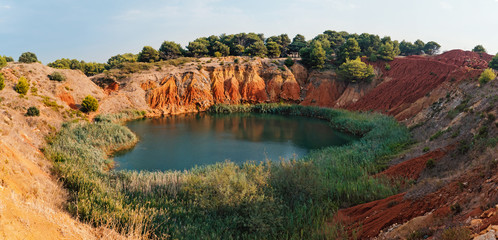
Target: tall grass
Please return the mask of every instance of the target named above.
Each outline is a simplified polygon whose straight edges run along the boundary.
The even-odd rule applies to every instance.
[[[118,122],[142,115],[138,112],[130,112],[125,114],[101,116],[93,123],[66,123],[44,152],[55,162],[55,169],[61,176],[72,197],[69,204],[70,211],[85,221],[113,226],[122,233],[138,232],[149,238],[198,239],[313,239],[335,238],[332,233],[338,231],[324,229],[324,223],[338,207],[347,206],[381,198],[394,194],[397,190],[382,178],[370,178],[371,174],[379,170],[379,160],[400,151],[410,138],[408,131],[390,117],[373,113],[358,113],[332,109],[274,104],[252,105],[215,105],[209,110],[214,113],[252,112],[313,117],[328,121],[332,127],[361,136],[360,140],[346,146],[325,148],[311,153],[301,159],[262,163],[248,162],[241,165],[225,162],[181,172],[177,171],[156,172],[118,171],[111,170],[112,162],[108,156],[111,152],[132,146],[136,141],[136,136]]]

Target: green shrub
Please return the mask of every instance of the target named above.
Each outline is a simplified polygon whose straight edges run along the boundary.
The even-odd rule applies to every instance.
[[[496,70],[498,70],[498,54],[496,54],[489,63],[489,68]]]
[[[5,79],[3,73],[0,73],[0,90],[3,90],[5,87]]]
[[[424,147],[423,150],[423,152],[427,152],[431,149],[428,147]]]
[[[222,53],[219,52],[215,52],[214,55],[214,57],[218,58],[222,57]]]
[[[391,67],[389,63],[386,63],[385,66],[385,70],[389,71],[390,69],[391,71]]]
[[[293,66],[295,62],[292,58],[288,57],[284,62],[285,65],[289,68]]]
[[[3,56],[3,57],[6,61],[7,62],[14,62],[14,59],[10,56]]]
[[[38,108],[33,106],[34,107],[29,107],[26,114],[28,116],[39,116],[40,114],[40,112]]]
[[[86,96],[82,102],[81,107],[82,105],[81,110],[84,112],[90,112],[97,111],[99,104],[97,100],[93,96],[89,95],[87,96]]]
[[[442,240],[467,240],[471,239],[472,235],[472,233],[468,228],[464,227],[453,227],[451,228],[446,229],[442,232],[441,239]]]
[[[26,53],[22,53],[18,61],[22,63],[31,63],[38,62],[37,56],[33,53],[29,52],[24,52]]]
[[[52,80],[61,82],[66,80],[66,76],[63,74],[57,71],[53,72],[52,74],[48,75],[49,79]]]
[[[434,159],[431,158],[427,160],[426,164],[426,168],[427,168],[431,169],[435,167],[435,163]]]
[[[346,60],[346,62],[340,65],[338,73],[342,78],[351,82],[363,81],[371,79],[374,75],[374,72],[373,67],[362,62],[360,58],[358,58],[354,60]]]
[[[14,90],[18,93],[24,95],[28,92],[29,88],[29,84],[27,80],[24,76],[21,76],[19,79],[17,84],[15,85]]]
[[[377,54],[373,53],[368,57],[368,60],[371,62],[376,62],[378,59]]]
[[[496,77],[496,75],[492,69],[488,68],[489,69],[485,69],[481,74],[478,80],[479,80],[479,83],[484,84],[490,81],[495,79]]]
[[[2,68],[6,66],[7,64],[7,62],[5,58],[1,56],[0,57],[0,68]]]
[[[234,61],[235,64],[239,64],[239,60],[240,62],[239,58],[235,58]]]

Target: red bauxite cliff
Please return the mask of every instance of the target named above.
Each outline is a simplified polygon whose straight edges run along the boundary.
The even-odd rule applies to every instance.
[[[234,58],[226,58],[222,60],[202,60],[177,67],[170,66],[164,69],[135,73],[110,83],[108,94],[124,95],[139,108],[145,107],[139,104],[144,102],[157,114],[172,114],[205,110],[213,104],[224,103],[229,104],[275,102],[288,102],[306,105],[343,108],[354,110],[375,110],[395,116],[399,120],[404,120],[412,117],[432,103],[436,99],[444,95],[451,84],[466,79],[477,78],[492,57],[491,55],[458,50],[453,50],[437,56],[418,56],[398,57],[389,63],[384,61],[368,62],[376,68],[376,77],[369,83],[349,83],[339,79],[333,70],[308,70],[298,63],[289,68],[285,67],[280,61],[266,59],[246,60],[238,64],[234,63]],[[97,82],[103,80],[101,75],[93,78]],[[386,70],[386,64],[390,64],[390,70]],[[136,97],[144,99],[132,101]]]

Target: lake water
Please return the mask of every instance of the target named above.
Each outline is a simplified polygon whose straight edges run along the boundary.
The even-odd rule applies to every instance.
[[[117,153],[114,159],[117,163],[117,169],[140,170],[183,170],[198,166],[229,160],[236,163],[242,163],[248,160],[261,161],[278,161],[282,158],[286,159],[303,157],[311,150],[325,147],[343,145],[357,138],[350,135],[339,132],[331,128],[326,121],[302,117],[250,113],[236,114],[215,114],[201,113],[131,121],[126,125],[137,134],[140,140],[134,148],[126,152]]]

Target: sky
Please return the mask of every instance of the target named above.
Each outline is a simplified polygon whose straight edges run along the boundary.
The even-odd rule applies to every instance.
[[[308,40],[326,30],[345,31],[359,34],[365,32],[385,36],[391,36],[393,40],[414,41],[421,38],[424,42],[435,41],[442,45],[442,50],[461,49],[470,50],[476,45],[481,44],[493,55],[498,52],[498,0],[263,0],[74,0],[0,0],[0,55],[12,56],[17,60],[21,53],[29,51],[37,54],[39,60],[46,64],[60,58],[68,58],[89,61],[106,62],[109,57],[126,52],[137,53],[145,46],[149,45],[158,49],[164,40],[175,41],[184,46],[198,37],[245,32],[263,33],[266,37],[287,33],[291,39],[297,34],[302,34]]]

